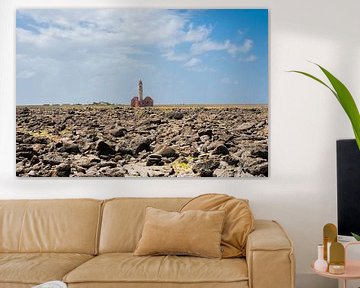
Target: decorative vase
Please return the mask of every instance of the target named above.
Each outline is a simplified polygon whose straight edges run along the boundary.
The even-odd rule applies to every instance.
[[[314,265],[314,269],[321,272],[327,272],[328,266],[327,260],[326,262],[324,259],[324,245],[320,244],[319,246],[318,244],[318,258],[315,262]]]

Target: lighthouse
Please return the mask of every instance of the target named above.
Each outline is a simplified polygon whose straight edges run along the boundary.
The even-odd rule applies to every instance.
[[[145,100],[143,97],[143,84],[141,78],[138,82],[138,91],[137,96],[133,97],[131,100],[131,107],[149,107],[153,106],[153,99],[149,96],[145,97]]]
[[[138,83],[138,97],[139,101],[143,101],[143,84],[141,80],[141,78]]]

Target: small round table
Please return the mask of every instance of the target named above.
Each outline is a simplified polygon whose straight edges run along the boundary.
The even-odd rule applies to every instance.
[[[332,274],[328,272],[321,272],[314,269],[314,264],[311,265],[312,270],[317,274],[323,277],[331,278],[341,280],[343,280],[343,288],[347,288],[347,280],[351,280],[360,279],[360,260],[346,260],[346,251],[349,246],[354,245],[359,245],[360,243],[360,242],[350,242],[346,244],[345,245],[345,273],[336,275],[337,274]]]

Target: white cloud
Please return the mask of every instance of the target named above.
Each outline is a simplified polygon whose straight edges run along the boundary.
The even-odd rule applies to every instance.
[[[42,10],[19,10],[19,17],[25,16],[30,17],[37,23],[32,32],[26,30],[26,34],[20,27],[17,30],[18,41],[49,46],[60,40],[69,41],[80,44],[91,43],[102,46],[111,43],[115,43],[129,46],[133,45],[154,45],[164,47],[173,47],[184,40],[187,37],[198,38],[208,33],[204,27],[190,29],[188,36],[185,30],[188,20],[172,11],[157,9],[124,9],[119,13],[120,10],[108,9],[96,10],[98,9],[78,10],[74,9],[56,10]]]
[[[210,51],[214,51],[225,50],[226,48],[226,44],[213,41],[209,39],[205,39],[207,40],[198,43],[194,43],[191,47],[191,50],[192,54],[197,55],[199,55]]]
[[[210,51],[224,51],[235,57],[239,53],[247,53],[252,49],[253,41],[247,38],[240,46],[228,40],[221,42],[213,40],[211,36],[214,27],[191,23],[188,15],[176,13],[176,11],[161,9],[53,9],[46,10],[36,9],[26,9],[17,11],[19,18],[23,17],[32,18],[31,29],[17,28],[17,46],[18,52],[28,55],[39,55],[46,58],[52,58],[60,61],[78,61],[80,66],[90,63],[105,66],[108,61],[121,65],[143,65],[138,61],[133,60],[135,54],[151,53],[153,48],[159,48],[161,57],[167,60],[180,62],[188,68],[197,64],[194,59],[201,61],[200,56]],[[188,48],[176,49],[180,44],[188,45]]]
[[[198,42],[203,41],[208,38],[208,37],[212,31],[212,28],[210,27],[203,26],[193,27],[193,23],[189,25],[189,29],[186,33],[184,40],[188,42]]]
[[[245,39],[243,43],[244,44],[238,45],[234,44],[229,40],[227,40],[223,42],[217,42],[210,39],[206,39],[205,41],[194,43],[191,48],[192,54],[197,55],[212,51],[227,51],[230,55],[235,56],[238,52],[243,53],[247,53],[252,49],[253,45],[253,41],[250,39]]]
[[[247,38],[240,43],[228,40],[220,41],[214,35],[215,27],[208,25],[195,25],[187,13],[179,13],[175,10],[153,9],[24,9],[17,12],[18,25],[16,31],[17,60],[16,67],[19,86],[18,95],[26,95],[29,90],[22,80],[31,78],[34,92],[39,97],[50,97],[47,92],[56,86],[52,94],[55,103],[60,95],[68,95],[70,90],[76,98],[78,93],[87,100],[88,95],[97,93],[106,95],[113,93],[119,83],[127,83],[132,74],[145,73],[154,73],[158,69],[157,64],[163,65],[164,60],[178,62],[179,66],[189,71],[200,72],[214,72],[215,70],[203,56],[207,53],[213,51],[221,51],[237,58],[240,53],[245,57],[251,50],[254,42]],[[95,87],[105,87],[105,91],[95,91]],[[116,78],[112,85],[106,85],[112,78]],[[250,57],[247,61],[254,61]]]
[[[201,63],[202,61],[200,59],[196,58],[192,58],[183,65],[186,67],[192,67],[197,65]]]
[[[238,47],[238,51],[242,53],[247,53],[252,49],[254,42],[253,44],[253,40],[249,39],[245,39],[244,43],[242,45]]]
[[[190,55],[184,54],[177,54],[173,51],[171,50],[162,54],[162,58],[163,57],[170,61],[184,61],[188,60],[189,56]]]

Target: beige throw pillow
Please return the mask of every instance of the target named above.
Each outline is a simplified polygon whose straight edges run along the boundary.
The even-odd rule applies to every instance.
[[[141,237],[133,254],[138,256],[151,255],[189,255],[210,258],[221,258],[221,251],[220,244],[225,212],[223,211],[205,211],[193,210],[182,212],[170,212],[150,207],[146,208],[145,220]]]
[[[189,201],[180,211],[197,210],[216,211],[220,210],[226,213],[223,228],[221,246],[223,251],[222,258],[243,257],[246,253],[246,245],[248,234],[254,230],[254,218],[249,206],[247,200],[237,199],[231,196],[223,194],[203,194]]]

